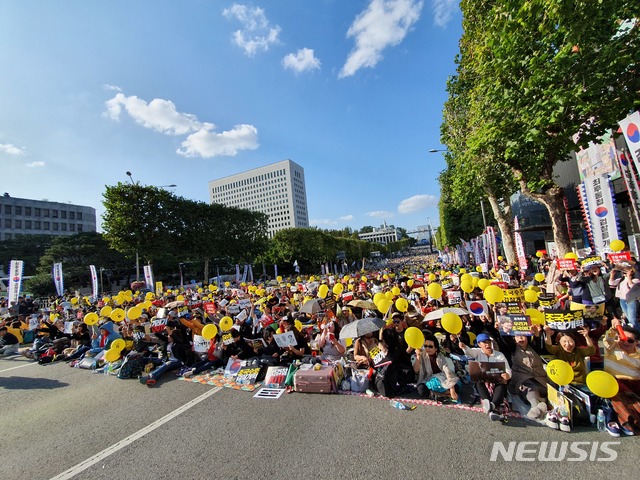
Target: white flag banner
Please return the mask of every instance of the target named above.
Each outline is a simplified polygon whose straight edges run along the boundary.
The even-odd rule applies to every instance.
[[[248,271],[248,266],[249,265],[245,264],[243,270],[242,278],[241,282],[244,283],[247,281]]]
[[[240,281],[240,268],[238,264],[236,264],[235,267],[235,277],[236,285],[239,285]]]
[[[278,268],[277,264],[274,264],[274,278],[276,278],[277,280],[278,274]]]
[[[56,290],[58,296],[62,296],[64,292],[64,284],[62,267],[62,263],[54,263],[52,269],[52,276]]]
[[[253,282],[254,280],[254,278],[252,270],[252,266],[250,264],[248,267],[248,278],[249,282]]]
[[[637,170],[640,172],[640,112],[636,111],[621,121],[619,123],[623,134],[630,151]]]
[[[143,268],[146,286],[146,288],[153,292],[154,289],[154,281],[152,267],[151,265],[145,265]]]
[[[585,178],[584,183],[584,190],[586,197],[587,216],[589,223],[595,249],[598,254],[602,253],[611,241],[619,238],[616,212],[609,180],[607,174]]]
[[[98,286],[98,281],[96,269],[95,265],[90,265],[90,271],[92,283],[92,295],[94,302],[98,297],[99,293]]]
[[[516,252],[519,267],[522,273],[523,273],[527,270],[528,266],[527,260],[522,238],[520,231],[518,218],[516,215],[514,218],[514,233]]]
[[[9,275],[9,284],[8,293],[9,307],[15,302],[17,304],[21,289],[21,285],[23,273],[24,262],[21,260],[11,260],[10,264]]]

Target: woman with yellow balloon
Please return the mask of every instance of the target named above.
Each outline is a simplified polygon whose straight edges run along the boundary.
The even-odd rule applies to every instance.
[[[574,374],[571,383],[584,384],[586,380],[586,367],[585,358],[594,354],[596,349],[589,334],[589,328],[585,326],[577,332],[583,336],[586,344],[586,348],[576,348],[576,342],[570,334],[560,332],[560,338],[557,340],[559,345],[554,345],[553,342],[554,331],[546,324],[544,328],[545,336],[545,342],[547,351],[556,358],[565,362],[571,366]]]
[[[443,395],[448,395],[452,401],[458,403],[459,399],[456,389],[459,380],[452,360],[444,355],[440,350],[439,342],[435,336],[428,334],[424,337],[423,345],[415,350],[416,358],[414,365],[414,371],[417,376],[417,390],[419,395],[424,398],[429,398],[433,400]]]

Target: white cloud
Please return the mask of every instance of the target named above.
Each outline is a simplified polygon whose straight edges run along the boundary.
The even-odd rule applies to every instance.
[[[32,168],[40,167],[44,167],[45,166],[45,162],[41,161],[33,161],[35,162],[27,163],[26,166]]]
[[[339,220],[344,221],[352,221],[354,218],[354,216],[350,214],[348,215],[347,215],[339,217]]]
[[[148,103],[135,96],[127,96],[118,92],[114,97],[106,102],[106,110],[105,115],[113,120],[119,120],[123,110],[137,123],[142,126],[165,134],[177,136],[188,135],[177,151],[178,154],[187,157],[196,157],[209,158],[217,156],[234,156],[241,150],[258,148],[257,135],[257,130],[254,126],[245,124],[237,125],[231,130],[219,133],[214,131],[217,127],[212,123],[200,122],[195,115],[186,113],[178,112],[173,102],[157,98]]]
[[[2,152],[11,155],[18,156],[22,156],[26,155],[26,151],[22,148],[20,148],[12,144],[6,143],[8,144],[0,144],[0,152]]]
[[[367,212],[366,215],[376,218],[390,218],[394,216],[393,212],[384,211],[382,210],[378,210],[380,211],[375,211]]]
[[[298,50],[294,55],[293,53],[286,55],[281,62],[285,69],[290,69],[297,73],[300,73],[309,70],[320,69],[321,62],[314,55],[314,49],[305,48]]]
[[[398,206],[398,213],[404,214],[413,213],[424,209],[430,207],[436,206],[438,200],[435,196],[429,195],[416,195],[409,198],[402,200]]]
[[[202,129],[188,136],[181,144],[182,148],[177,150],[177,153],[186,157],[196,157],[209,158],[219,156],[235,156],[241,150],[253,150],[258,147],[257,134],[257,129],[251,125],[237,125],[231,130],[217,133],[205,128]]]
[[[271,45],[279,44],[278,38],[281,29],[278,25],[271,26],[262,8],[257,7],[253,8],[240,4],[233,4],[230,8],[224,9],[223,14],[227,19],[235,19],[241,23],[242,29],[235,31],[233,37],[234,43],[243,49],[247,56],[253,56],[259,51],[268,51]]]
[[[432,8],[434,16],[434,23],[440,27],[445,28],[449,22],[453,17],[458,8],[458,0],[432,0]]]
[[[395,46],[402,42],[410,28],[416,23],[420,16],[423,5],[423,0],[371,0],[369,7],[357,16],[347,33],[347,37],[354,37],[356,45],[349,55],[339,74],[340,79],[355,74],[361,67],[374,67],[382,58],[382,51],[389,46]]]
[[[335,225],[337,222],[333,220],[329,219],[311,219],[309,223],[312,225]]]
[[[103,87],[105,90],[121,92],[123,90],[119,87],[114,85],[107,84],[104,84]]]

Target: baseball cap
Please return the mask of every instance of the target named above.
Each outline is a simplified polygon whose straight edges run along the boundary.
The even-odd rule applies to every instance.
[[[477,343],[486,342],[492,341],[491,340],[490,336],[484,333],[482,333],[477,335],[476,340]]]

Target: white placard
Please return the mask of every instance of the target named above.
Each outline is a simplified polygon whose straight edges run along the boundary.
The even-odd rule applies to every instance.
[[[281,395],[285,392],[285,389],[262,388],[252,398],[269,399],[279,399]]]
[[[199,335],[193,335],[193,341],[194,351],[197,353],[207,353],[210,346],[210,341]]]
[[[280,348],[286,348],[290,346],[294,346],[298,344],[297,343],[295,336],[293,332],[284,332],[286,333],[278,334],[274,335],[274,339]]]

